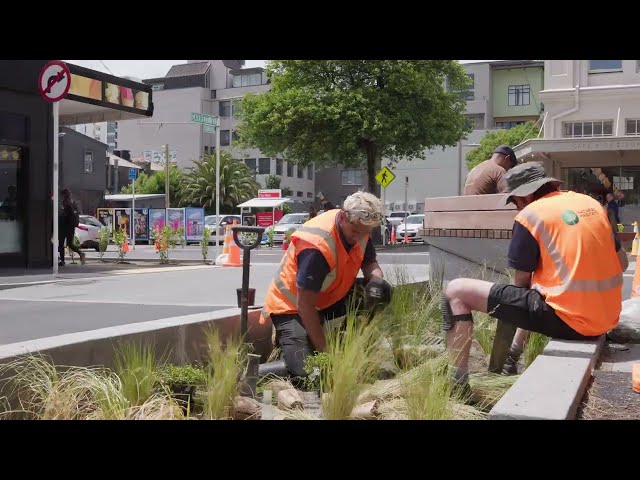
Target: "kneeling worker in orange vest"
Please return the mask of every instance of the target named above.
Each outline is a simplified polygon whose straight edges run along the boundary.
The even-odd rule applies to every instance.
[[[507,203],[513,202],[518,209],[508,253],[508,265],[515,270],[514,285],[497,284],[476,279],[458,278],[448,284],[443,295],[441,308],[455,392],[471,395],[468,380],[468,365],[472,334],[472,311],[481,311],[522,329],[565,340],[589,340],[606,333],[617,325],[622,303],[623,272],[628,266],[627,255],[613,231],[605,211],[596,200],[586,195],[558,190],[561,181],[546,176],[543,168],[539,163],[532,162],[515,166],[505,176],[508,186]]]
[[[379,227],[383,218],[383,207],[381,201],[371,193],[357,192],[345,199],[342,209],[329,210],[308,221],[291,235],[291,244],[267,292],[261,321],[270,316],[276,332],[276,343],[281,349],[286,368],[290,376],[299,378],[307,375],[304,369],[305,360],[313,351],[322,352],[327,348],[323,328],[324,321],[346,315],[346,298],[354,285],[358,274],[361,269],[366,283],[391,288],[383,279],[383,273],[376,259],[376,253],[370,235],[373,229]]]

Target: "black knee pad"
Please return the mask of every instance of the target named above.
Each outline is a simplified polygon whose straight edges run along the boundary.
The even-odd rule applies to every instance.
[[[449,302],[444,293],[440,295],[441,297],[440,307],[442,316],[442,322],[443,330],[447,331],[453,328],[454,323],[458,321],[473,321],[473,317],[471,313],[458,315],[453,315],[451,309]]]

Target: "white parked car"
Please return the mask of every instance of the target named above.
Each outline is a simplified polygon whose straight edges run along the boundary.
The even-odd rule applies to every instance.
[[[392,212],[387,218],[388,221],[391,225],[396,227],[402,223],[404,219],[410,216],[410,212],[400,211],[395,211],[397,212]]]
[[[97,218],[87,215],[79,215],[79,224],[74,231],[79,240],[81,248],[86,249],[94,249],[99,252],[98,235],[102,229],[107,227],[100,222]]]
[[[420,242],[424,241],[421,232],[424,227],[424,222],[425,214],[415,214],[407,217],[405,221],[400,224],[396,229],[396,242],[404,242],[405,232],[406,231],[409,242]]]
[[[265,230],[266,235],[272,228],[274,232],[273,237],[273,243],[283,243],[285,238],[285,232],[290,229],[296,230],[309,219],[309,213],[292,213],[283,216],[280,220],[270,227]]]
[[[214,244],[215,240],[215,235],[216,223],[217,223],[219,245],[224,243],[224,237],[226,230],[226,224],[233,225],[233,221],[236,220],[238,225],[241,225],[241,215],[228,214],[230,215],[220,215],[221,219],[220,222],[216,222],[216,216],[217,215],[209,215],[205,217],[205,227],[208,227],[211,231],[211,239],[210,243]]]

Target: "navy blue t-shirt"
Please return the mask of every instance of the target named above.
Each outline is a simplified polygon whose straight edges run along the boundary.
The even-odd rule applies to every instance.
[[[326,277],[330,270],[327,262],[320,250],[314,248],[310,248],[304,250],[297,255],[298,271],[296,280],[297,288],[308,290],[315,292],[319,292]],[[366,246],[362,265],[366,265],[376,260],[376,251],[370,237]],[[340,239],[347,252],[353,247],[348,245],[341,231],[339,230]]]
[[[508,252],[508,263],[510,267],[520,271],[532,273],[537,269],[540,259],[540,249],[538,243],[531,233],[521,224],[517,221],[514,222],[513,233]],[[621,246],[617,235],[614,235],[615,245],[616,252],[620,250]]]

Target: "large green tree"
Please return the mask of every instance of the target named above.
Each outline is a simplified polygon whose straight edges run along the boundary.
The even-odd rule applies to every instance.
[[[165,194],[165,170],[161,171],[157,171],[150,175],[141,172],[136,180],[136,194]],[[175,166],[171,166],[169,173],[169,189],[170,203],[171,207],[178,207],[181,200],[181,193],[182,175],[179,169]],[[132,194],[132,185],[130,184],[121,188],[121,193]]]
[[[241,203],[257,196],[259,185],[255,178],[255,174],[242,162],[232,159],[228,152],[222,151],[220,155],[220,213],[232,213],[234,208]],[[181,189],[182,199],[182,205],[188,205],[201,206],[209,210],[215,210],[216,180],[216,154],[204,154],[202,160],[193,161],[193,166],[184,176]]]
[[[303,165],[313,162],[330,165],[341,164],[354,167],[366,166],[369,190],[379,195],[379,187],[374,178],[383,157],[398,160],[402,158],[424,158],[427,150],[440,146],[453,146],[470,131],[465,115],[464,95],[471,82],[459,62],[444,60],[276,60],[268,63],[267,70],[272,86],[271,90],[261,94],[247,94],[239,104],[239,113],[242,122],[238,129],[242,147],[256,147],[269,156],[282,155]]]
[[[480,163],[490,158],[494,150],[501,145],[508,145],[513,148],[528,139],[538,137],[539,128],[536,123],[532,122],[527,123],[508,129],[501,129],[487,133],[482,139],[479,146],[469,151],[465,157],[468,170],[470,170]]]

